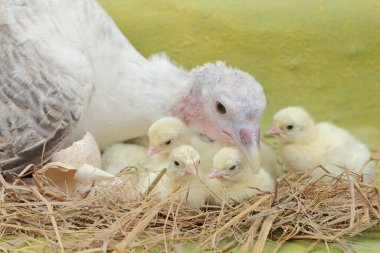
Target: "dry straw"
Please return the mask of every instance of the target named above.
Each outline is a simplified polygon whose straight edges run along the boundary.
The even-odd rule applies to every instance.
[[[0,205],[0,234],[7,243],[1,243],[1,249],[10,251],[22,247],[21,252],[75,252],[99,252],[103,251],[124,252],[134,252],[137,248],[143,251],[166,252],[186,252],[186,247],[199,247],[199,251],[203,250],[226,251],[237,246],[241,252],[262,252],[267,238],[277,241],[272,251],[276,252],[286,240],[312,238],[316,243],[310,243],[309,252],[319,241],[336,242],[346,251],[348,247],[342,237],[357,235],[369,228],[377,225],[380,220],[380,187],[358,182],[361,180],[347,180],[329,175],[331,182],[326,182],[308,177],[309,172],[284,176],[279,181],[276,194],[263,193],[245,202],[235,206],[227,205],[220,207],[208,205],[199,210],[190,209],[180,203],[174,202],[175,192],[167,199],[158,201],[148,194],[144,194],[140,200],[129,200],[126,193],[132,190],[130,184],[111,185],[94,187],[91,191],[84,193],[68,194],[57,190],[51,182],[36,172],[32,180],[17,180],[12,184],[8,184],[1,176]]]

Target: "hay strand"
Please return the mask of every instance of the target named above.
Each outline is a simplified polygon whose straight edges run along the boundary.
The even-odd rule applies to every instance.
[[[309,177],[310,171],[285,176],[279,180],[277,195],[262,193],[240,204],[219,207],[208,205],[199,210],[191,209],[181,203],[175,202],[176,192],[163,201],[157,201],[152,194],[142,194],[141,199],[128,199],[128,193],[132,191],[131,184],[126,183],[98,186],[85,193],[69,193],[54,190],[53,183],[40,175],[32,178],[31,183],[20,179],[9,185],[0,175],[1,188],[0,193],[0,235],[13,241],[15,235],[34,247],[42,247],[48,251],[60,251],[91,252],[111,250],[118,252],[132,251],[137,248],[146,251],[158,250],[169,252],[186,252],[184,246],[191,242],[205,250],[223,251],[238,246],[241,253],[262,251],[267,238],[278,241],[271,252],[277,252],[283,243],[292,239],[308,239],[315,240],[305,252],[311,251],[319,241],[338,243],[343,250],[351,249],[343,237],[356,235],[378,224],[380,220],[380,202],[379,185],[372,186],[361,182],[359,175],[355,181],[353,174],[349,180],[338,176],[328,175],[332,181],[328,183]],[[224,242],[222,248],[220,242]]]
[[[239,222],[239,220],[253,211],[261,204],[270,198],[271,198],[271,195],[267,194],[269,195],[266,195],[250,206],[248,207],[230,220],[219,229],[216,231],[214,236],[220,235],[220,234],[224,232],[230,227],[235,224]],[[207,238],[204,242],[200,244],[200,247],[202,247],[208,244],[212,239],[212,237]]]
[[[263,252],[264,246],[273,223],[276,218],[278,217],[279,213],[275,213],[277,214],[273,214],[265,219],[262,226],[261,231],[258,238],[254,248],[252,252],[255,253],[259,253]]]
[[[154,218],[161,209],[163,205],[167,203],[167,200],[165,200],[153,206],[153,207],[149,213],[145,215],[137,225],[128,234],[118,245],[116,245],[114,253],[119,252],[125,252],[125,250],[130,243],[135,239],[140,232],[144,230],[148,226],[150,221]]]
[[[54,214],[52,205],[47,201],[45,197],[41,195],[41,194],[37,189],[36,187],[32,187],[32,190],[38,198],[42,200],[43,204],[44,202],[47,208],[48,214],[50,217],[53,227],[55,234],[56,234],[60,249],[61,252],[64,253],[64,248],[63,246],[61,237],[57,224]]]

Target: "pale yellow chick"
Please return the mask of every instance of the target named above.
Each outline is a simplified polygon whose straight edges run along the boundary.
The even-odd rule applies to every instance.
[[[168,157],[171,151],[176,147],[185,143],[188,143],[190,138],[189,133],[187,128],[180,119],[173,117],[163,117],[158,120],[151,125],[148,131],[149,143],[149,149],[148,154],[151,155],[159,153]]]
[[[127,144],[119,143],[110,146],[106,148],[102,155],[102,169],[110,173],[115,175],[121,170],[129,166],[137,166],[142,164],[146,162],[147,158],[147,153],[148,149],[142,146],[137,145],[133,144]]]
[[[207,200],[209,196],[209,192],[202,182],[200,180],[201,175],[198,173],[198,169],[200,162],[200,155],[194,148],[188,145],[183,145],[173,149],[170,154],[167,166],[167,172],[163,179],[157,187],[156,191],[162,199],[166,198],[174,191],[178,188],[176,201],[186,203],[192,208],[200,208]]]
[[[173,117],[165,117],[158,120],[151,125],[148,132],[149,142],[149,150],[148,154],[151,155],[156,154],[153,160],[156,165],[160,164],[165,165],[171,151],[176,147],[183,145],[191,145],[197,150],[202,157],[202,171],[208,170],[212,164],[212,156],[225,144],[217,142],[212,142],[203,138],[185,126],[180,119]]]
[[[201,171],[205,173],[209,173],[212,166],[212,161],[215,154],[223,147],[228,146],[228,144],[214,141],[214,142],[200,136],[184,125],[180,119],[173,117],[164,117],[153,123],[149,129],[148,135],[149,139],[149,155],[155,154],[153,160],[156,167],[161,163],[161,167],[166,164],[169,154],[174,148],[180,145],[188,144],[196,148],[202,157]],[[261,143],[260,154],[262,166],[275,178],[282,176],[283,172],[277,161],[275,153],[269,146],[262,142]]]
[[[362,167],[371,156],[371,153],[367,147],[352,136],[349,132],[330,123],[326,122],[315,124],[313,120],[307,112],[301,107],[287,107],[275,114],[273,118],[273,127],[266,133],[275,136],[280,140],[280,145],[278,151],[280,160],[284,163],[286,169],[290,171],[303,171],[314,168],[320,165],[335,175],[339,175],[344,171],[339,167],[345,167],[355,172],[359,172]],[[372,160],[364,169],[364,182],[370,182],[374,174],[376,163]],[[319,177],[326,173],[320,169],[316,169],[312,172],[312,176]],[[326,178],[323,180],[327,181],[330,179]]]
[[[275,182],[269,173],[262,168],[259,170],[258,174],[254,174],[252,169],[250,167],[248,162],[245,157],[238,148],[232,147],[224,147],[214,156],[213,163],[213,168],[209,176],[215,181],[213,183],[211,179],[209,185],[214,195],[215,193],[218,197],[213,196],[214,201],[220,204],[222,200],[225,202],[232,200],[239,203],[255,195],[260,191],[267,192],[274,192],[275,188]]]

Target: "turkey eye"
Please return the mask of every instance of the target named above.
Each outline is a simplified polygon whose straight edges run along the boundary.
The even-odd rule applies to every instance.
[[[226,114],[226,109],[224,105],[218,101],[216,103],[216,109],[218,113],[222,114]]]
[[[292,125],[287,125],[286,128],[287,130],[291,130],[295,127]]]
[[[165,145],[170,145],[172,141],[171,140],[167,140],[169,141],[165,142]]]
[[[174,165],[177,167],[180,165],[178,161],[174,161]]]
[[[228,169],[230,170],[228,171],[234,171],[236,169],[236,165],[234,165]]]

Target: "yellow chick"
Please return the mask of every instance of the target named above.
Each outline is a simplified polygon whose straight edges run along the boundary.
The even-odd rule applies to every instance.
[[[202,138],[202,137],[186,127],[180,119],[173,117],[165,117],[158,120],[151,125],[148,132],[149,142],[149,149],[148,154],[151,155],[156,154],[157,159],[155,161],[155,165],[160,164],[160,159],[162,164],[166,164],[166,160],[167,160],[171,151],[176,147],[187,144],[192,146],[199,152],[202,157],[202,172],[210,168],[212,164],[212,157],[225,143],[213,142]]]
[[[147,148],[134,144],[127,144],[119,143],[110,146],[106,148],[102,155],[102,169],[110,173],[115,175],[121,170],[129,166],[136,166],[145,163],[147,159]]]
[[[191,146],[187,145],[183,145],[173,149],[170,154],[167,166],[167,172],[166,176],[158,186],[158,191],[161,198],[165,198],[178,188],[177,197],[177,201],[180,202],[187,203],[192,208],[200,208],[207,200],[209,196],[209,192],[203,183],[199,180],[200,174],[198,173],[198,169],[200,162],[200,154]]]
[[[208,178],[210,178],[218,181],[209,183],[213,193],[217,195],[214,199],[217,203],[221,203],[221,199],[226,202],[232,200],[239,203],[257,194],[259,190],[266,192],[274,192],[275,188],[275,182],[269,173],[262,168],[259,170],[258,174],[254,174],[252,169],[250,167],[248,162],[245,157],[238,148],[232,147],[224,147],[213,157],[213,168]]]
[[[149,147],[148,154],[151,155],[159,153],[168,157],[170,152],[176,147],[182,144],[189,142],[189,133],[187,128],[180,119],[173,117],[163,117],[158,120],[151,125],[148,131],[149,143]]]
[[[326,122],[315,124],[310,115],[301,107],[288,107],[281,110],[273,116],[273,127],[268,130],[267,134],[276,136],[280,141],[280,145],[278,150],[280,159],[284,164],[286,169],[290,171],[303,171],[314,168],[321,165],[334,175],[339,175],[344,171],[341,167],[345,167],[355,172],[359,172],[362,167],[371,156],[371,153],[368,148],[353,137],[349,132],[330,123]],[[374,174],[376,164],[373,160],[364,167],[364,182],[370,182]],[[319,177],[326,173],[320,169],[316,169],[312,172],[312,176]],[[324,178],[325,181],[330,179]]]

